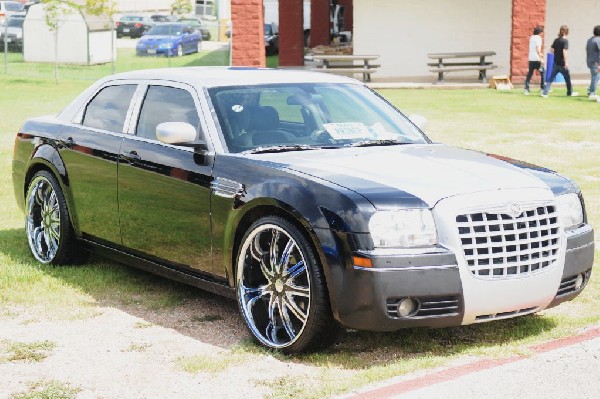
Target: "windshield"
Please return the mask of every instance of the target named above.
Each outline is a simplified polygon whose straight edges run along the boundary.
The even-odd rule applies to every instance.
[[[162,25],[157,25],[152,28],[148,31],[147,35],[180,35],[183,29],[183,25],[167,24],[160,24]]]
[[[265,24],[265,35],[271,36],[273,35],[272,26],[269,24]]]
[[[24,7],[21,3],[13,2],[5,2],[5,7],[7,11],[16,12],[21,11],[25,8]]]
[[[288,84],[221,87],[209,89],[209,94],[214,105],[226,144],[230,152],[243,152],[271,146],[322,148],[337,148],[363,144],[374,145],[425,143],[430,142],[408,119],[373,92],[361,85],[349,84],[315,84],[311,83],[299,84]]]
[[[143,21],[143,17],[129,16],[125,16],[121,18],[120,21],[126,22],[130,22]]]
[[[197,20],[193,19],[181,19],[178,21],[194,26],[202,26],[201,22]]]

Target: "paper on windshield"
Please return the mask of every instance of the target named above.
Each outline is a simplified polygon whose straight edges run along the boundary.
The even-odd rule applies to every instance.
[[[363,123],[357,122],[350,122],[346,123],[326,123],[322,125],[325,129],[331,136],[334,140],[353,139],[367,139],[373,136],[370,131],[368,127]]]

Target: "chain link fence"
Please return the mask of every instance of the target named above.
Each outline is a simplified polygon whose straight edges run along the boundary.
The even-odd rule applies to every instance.
[[[107,75],[137,69],[160,68],[187,66],[216,66],[229,65],[230,55],[230,43],[225,35],[226,26],[215,21],[188,22],[192,29],[180,29],[176,22],[154,22],[149,16],[142,21],[127,23],[99,19],[87,20],[79,14],[64,19],[56,31],[51,30],[44,19],[25,17],[10,17],[0,28],[0,59],[3,65],[0,74],[37,78],[95,80]],[[154,35],[156,30],[161,35]],[[205,39],[199,41],[198,37]]]

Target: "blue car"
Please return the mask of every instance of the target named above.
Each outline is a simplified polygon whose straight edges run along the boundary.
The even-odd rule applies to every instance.
[[[137,56],[150,55],[180,56],[187,54],[197,52],[200,50],[202,38],[200,32],[194,29],[191,25],[178,23],[162,23],[153,27],[139,39],[136,48]]]

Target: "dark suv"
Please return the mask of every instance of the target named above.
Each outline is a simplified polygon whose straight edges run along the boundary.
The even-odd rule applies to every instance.
[[[120,38],[124,36],[129,36],[132,38],[138,38],[142,36],[144,32],[150,29],[155,23],[150,17],[129,15],[127,16],[123,16],[120,20],[116,22],[116,30],[117,38]]]

